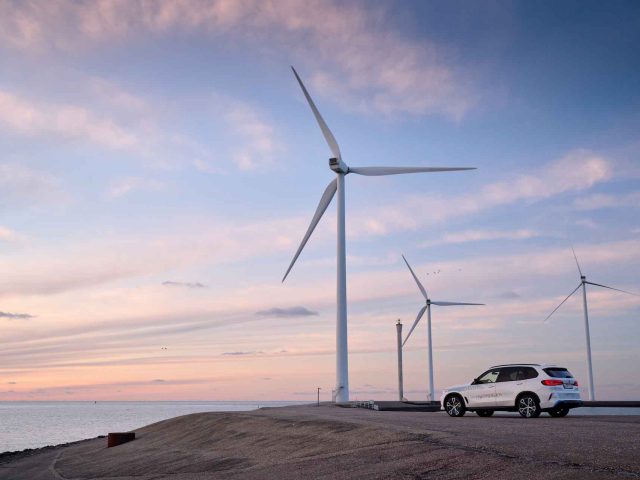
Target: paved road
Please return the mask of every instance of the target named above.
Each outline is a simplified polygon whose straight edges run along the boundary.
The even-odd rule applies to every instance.
[[[376,425],[411,433],[426,435],[426,441],[453,447],[460,447],[525,462],[553,465],[564,465],[571,468],[614,473],[640,478],[640,416],[568,416],[564,418],[553,418],[545,414],[535,419],[525,419],[516,414],[482,418],[470,413],[460,418],[451,418],[443,412],[434,413],[378,412],[362,409],[299,407],[300,411],[304,410],[306,414],[321,418]],[[271,409],[264,413],[278,417],[287,415],[285,410]]]

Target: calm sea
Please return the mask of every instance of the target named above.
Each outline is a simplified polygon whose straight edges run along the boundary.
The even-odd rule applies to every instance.
[[[213,401],[209,402],[184,402],[0,402],[0,453],[59,444],[105,435],[109,432],[132,430],[165,419],[196,412],[250,411],[265,406],[281,406],[307,403],[309,402],[246,402],[242,401],[232,402]]]

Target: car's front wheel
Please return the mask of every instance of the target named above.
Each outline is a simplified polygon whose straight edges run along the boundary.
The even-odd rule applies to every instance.
[[[449,416],[456,417],[461,417],[465,414],[466,410],[462,398],[458,395],[451,395],[445,399],[445,409]]]
[[[483,417],[489,417],[493,415],[495,411],[491,410],[477,410],[476,413],[478,416]]]
[[[533,395],[529,394],[525,394],[520,396],[517,402],[517,407],[518,411],[522,417],[529,418],[534,418],[540,416],[541,410],[538,399]]]
[[[565,417],[569,412],[569,408],[563,407],[557,407],[557,408],[550,410],[549,413],[552,417]]]

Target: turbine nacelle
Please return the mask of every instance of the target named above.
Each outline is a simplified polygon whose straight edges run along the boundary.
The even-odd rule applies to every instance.
[[[339,158],[338,158],[333,157],[329,159],[329,165],[331,169],[332,170],[337,173],[344,174],[350,173],[349,172],[349,167]]]

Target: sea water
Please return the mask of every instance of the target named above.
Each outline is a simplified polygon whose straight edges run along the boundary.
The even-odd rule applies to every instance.
[[[225,401],[139,402],[28,402],[0,402],[0,453],[60,444],[105,435],[110,432],[129,431],[162,420],[186,414],[201,412],[223,412],[248,411],[267,406],[281,406],[307,403],[309,402],[275,401],[262,402],[238,401]]]

